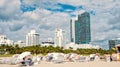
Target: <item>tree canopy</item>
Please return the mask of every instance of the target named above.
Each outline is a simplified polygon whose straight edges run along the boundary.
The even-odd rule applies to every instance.
[[[67,53],[71,53],[84,54],[88,55],[89,54],[99,53],[102,54],[111,54],[115,52],[115,50],[106,50],[99,48],[101,49],[79,49],[73,50],[73,49],[71,46],[69,49],[65,49],[62,47],[60,47],[56,46],[58,47],[48,46],[44,46],[38,45],[34,46],[20,47],[18,45],[14,46],[5,45],[1,45],[0,48],[0,52],[8,52],[10,54],[17,54],[27,51],[29,51],[33,54],[45,54],[53,52],[59,52],[67,54]]]

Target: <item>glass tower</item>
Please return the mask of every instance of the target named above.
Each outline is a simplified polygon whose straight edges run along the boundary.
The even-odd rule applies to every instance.
[[[70,30],[71,42],[73,42],[77,44],[89,44],[91,40],[91,36],[90,27],[90,14],[89,13],[84,11],[85,12],[83,12],[76,17],[71,19],[70,22]]]

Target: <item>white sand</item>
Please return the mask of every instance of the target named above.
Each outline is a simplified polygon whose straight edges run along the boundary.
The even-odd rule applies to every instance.
[[[48,62],[42,61],[41,63],[37,65],[31,66],[29,67],[120,67],[120,62],[109,62],[99,61],[85,62],[68,62],[57,64],[51,63],[53,62]],[[0,64],[0,67],[20,67],[17,65],[10,65],[4,64]]]

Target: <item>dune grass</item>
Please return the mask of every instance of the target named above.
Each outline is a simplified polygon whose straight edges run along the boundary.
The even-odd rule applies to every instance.
[[[12,54],[0,54],[0,57],[12,57],[14,55]]]

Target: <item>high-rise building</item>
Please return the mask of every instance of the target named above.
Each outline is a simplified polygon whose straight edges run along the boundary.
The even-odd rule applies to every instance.
[[[38,32],[37,34],[35,30],[31,30],[30,33],[29,32],[26,36],[26,46],[28,46],[39,45],[39,36]]]
[[[109,40],[109,49],[111,49],[115,47],[116,45],[120,44],[120,40],[118,39],[114,40]]]
[[[90,14],[89,13],[85,11],[81,11],[79,15],[76,17],[71,19],[70,24],[70,30],[71,42],[74,42],[76,44],[89,44],[91,41],[91,37],[90,24]]]
[[[56,29],[55,34],[55,46],[64,47],[65,43],[65,31],[61,29]]]

